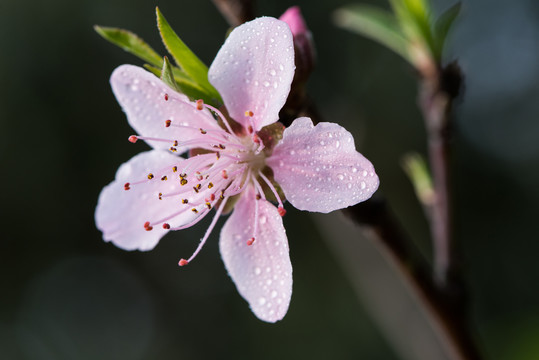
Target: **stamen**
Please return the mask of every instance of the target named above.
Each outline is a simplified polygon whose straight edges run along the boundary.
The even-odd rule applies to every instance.
[[[253,245],[252,244],[255,240],[257,236],[258,228],[259,209],[259,202],[257,201],[255,201],[255,205],[254,224],[253,235],[251,239],[250,240],[250,244],[249,244],[249,240],[247,243],[248,245]]]
[[[204,106],[204,103],[202,99],[200,99],[196,101],[196,106],[197,110],[203,110]]]
[[[251,179],[257,191],[257,194],[256,199],[259,200],[260,198],[266,199],[264,192],[261,185],[260,184],[256,179],[254,175],[251,175]]]
[[[128,182],[124,184],[124,190],[130,190],[130,183]]]
[[[286,211],[283,207],[279,206],[278,208],[278,212],[281,217],[284,217],[285,213],[286,215]]]
[[[154,227],[150,226],[150,222],[148,221],[144,223],[144,229],[147,231],[151,231],[153,228]]]
[[[128,139],[128,141],[132,143],[136,143],[138,139],[136,135],[131,135]]]
[[[232,129],[225,116],[216,108],[210,105],[204,104],[205,107],[211,110],[218,115],[221,120],[222,120],[230,134],[235,137],[236,137]]]
[[[282,201],[277,191],[269,179],[259,170],[258,172],[260,177],[262,178],[271,190],[273,193],[278,202],[279,206],[279,208],[284,208]],[[282,216],[285,214],[281,215]]]
[[[180,181],[180,184],[183,186],[187,184],[188,182],[189,181],[184,178],[183,177]]]
[[[186,260],[182,258],[179,262],[179,264],[178,262],[179,266],[183,266],[188,265],[189,262]]]
[[[191,262],[197,255],[200,251],[207,240],[212,231],[216,224],[225,206],[228,199],[228,197],[226,197],[221,203],[211,223],[204,236],[201,240],[196,250],[195,251],[187,261],[187,263]]]

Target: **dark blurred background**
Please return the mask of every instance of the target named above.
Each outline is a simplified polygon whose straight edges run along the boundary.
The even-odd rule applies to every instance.
[[[209,0],[140,1],[126,0],[0,0],[0,179],[4,190],[0,192],[2,228],[0,258],[0,359],[23,359],[413,359],[395,345],[395,337],[415,331],[408,322],[394,323],[392,333],[382,326],[349,280],[356,278],[327,245],[342,234],[321,229],[311,216],[287,206],[286,226],[294,269],[294,291],[289,313],[282,322],[272,325],[257,320],[237,293],[219,258],[216,230],[194,264],[180,270],[177,260],[191,254],[209,222],[165,237],[152,252],[126,252],[102,241],[92,218],[100,189],[111,181],[119,165],[147,147],[143,144],[132,145],[125,140],[132,133],[107,81],[116,65],[142,62],[101,39],[92,29],[94,24],[131,29],[164,55],[155,24],[154,8],[158,5],[181,38],[209,65],[224,39],[227,24]],[[537,0],[506,1],[466,0],[446,51],[446,60],[458,59],[466,75],[466,90],[455,108],[454,177],[457,234],[470,295],[472,320],[479,340],[489,359],[539,359],[539,226],[539,8]],[[402,59],[375,43],[335,27],[331,19],[332,11],[354,0],[257,1],[257,15],[279,16],[288,6],[300,5],[316,42],[319,63],[309,82],[309,91],[325,120],[339,122],[354,134],[358,148],[373,162],[381,179],[380,191],[388,198],[399,220],[427,258],[430,254],[427,224],[399,163],[406,151],[425,151],[425,134],[416,103],[416,84],[413,70]],[[361,276],[386,266],[382,260],[369,262]],[[438,14],[454,1],[439,0],[433,4]],[[369,294],[369,284],[387,285],[382,278],[364,285],[363,293]],[[387,8],[386,0],[368,2]],[[379,314],[395,311],[381,306]],[[364,240],[351,236],[350,243]]]

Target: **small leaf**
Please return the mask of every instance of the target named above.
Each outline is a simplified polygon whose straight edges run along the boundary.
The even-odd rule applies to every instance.
[[[216,89],[209,83],[207,75],[208,71],[207,67],[185,44],[172,29],[158,8],[156,8],[158,26],[162,40],[170,54],[172,55],[176,63],[182,70],[186,74],[197,84],[208,92],[215,99],[221,99]],[[215,100],[211,102],[215,103]]]
[[[438,19],[435,24],[435,28],[434,28],[437,47],[437,53],[441,59],[442,50],[444,45],[447,35],[454,21],[460,13],[462,3],[458,2],[445,11]]]
[[[402,165],[414,187],[417,197],[424,206],[428,207],[432,206],[435,200],[435,195],[431,175],[424,159],[420,154],[414,153],[410,153],[405,155],[402,161]]]
[[[184,94],[193,100],[203,99],[205,103],[211,104],[212,96],[208,94],[205,90],[201,88],[190,79],[183,74],[180,70],[176,68],[172,68],[173,73],[176,84],[178,87],[180,92]],[[162,69],[152,66],[148,64],[145,64],[144,67],[158,77],[161,79]]]
[[[403,35],[396,19],[391,13],[368,5],[355,5],[339,9],[334,14],[334,22],[339,26],[350,30],[372,39],[386,46],[410,62],[412,62],[408,52],[408,41]]]
[[[172,67],[166,55],[163,59],[163,65],[160,77],[162,81],[173,89],[179,92],[180,90],[174,78]]]
[[[95,24],[94,30],[105,39],[126,51],[131,53],[136,56],[149,63],[156,66],[161,66],[162,62],[162,58],[145,42],[135,34],[129,31],[123,29],[108,27],[102,27]]]

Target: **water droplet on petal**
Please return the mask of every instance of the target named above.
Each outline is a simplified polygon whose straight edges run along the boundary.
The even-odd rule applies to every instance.
[[[266,216],[261,216],[259,219],[259,223],[261,224],[265,224],[267,220]]]
[[[339,174],[338,173],[337,178],[342,181],[343,179],[344,181],[344,175],[343,174]]]
[[[255,267],[254,270],[255,275],[260,275],[261,271],[262,270],[258,267]]]
[[[365,189],[366,187],[366,183],[362,181],[360,184],[361,189]]]
[[[259,305],[264,305],[266,302],[266,298],[264,297],[260,297],[258,300]]]
[[[271,291],[271,298],[273,298],[277,297],[278,294],[276,290],[272,290],[274,291]]]

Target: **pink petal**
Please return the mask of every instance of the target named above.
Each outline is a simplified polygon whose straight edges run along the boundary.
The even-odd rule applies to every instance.
[[[163,83],[160,79],[149,72],[139,67],[130,65],[122,65],[114,70],[110,80],[113,92],[127,116],[129,123],[138,134],[147,137],[161,138],[165,139],[183,141],[191,140],[201,136],[199,128],[210,129],[219,128],[211,113],[207,110],[197,110],[195,103],[191,102],[185,95],[178,93]],[[147,141],[154,149],[168,149],[173,144],[167,142]],[[190,147],[179,146],[177,151],[182,152]],[[172,126],[166,128],[165,123],[168,119],[172,121]],[[193,127],[193,129],[174,126],[179,125]]]
[[[285,11],[279,18],[279,20],[286,22],[289,26],[293,35],[295,36],[307,33],[309,31],[305,23],[305,21],[301,13],[299,6],[292,6]]]
[[[178,211],[180,200],[176,197],[165,198],[159,200],[158,193],[174,192],[180,186],[178,181],[161,181],[157,172],[161,169],[180,164],[184,159],[163,151],[155,150],[141,153],[132,158],[118,169],[115,180],[104,188],[100,194],[95,214],[96,225],[103,233],[104,241],[111,241],[117,246],[126,250],[138,249],[143,251],[151,250],[168,231],[162,228],[162,224],[154,226],[152,231],[146,231],[144,225],[146,221],[155,222]],[[182,225],[192,220],[195,216],[191,211],[187,211],[183,214],[167,221],[172,227]],[[129,190],[124,190],[124,184],[145,179],[150,172],[155,173],[155,178],[142,184],[133,184]]]
[[[282,140],[275,148],[271,157],[267,159],[267,164],[273,169],[275,180],[279,183],[286,197],[292,205],[301,210],[325,213],[350,206],[369,199],[379,186],[379,180],[370,161],[356,151],[352,135],[345,129],[337,124],[324,122],[314,126],[310,118],[298,118],[284,131]]]
[[[278,120],[278,115],[280,110],[286,102],[294,74],[294,51],[292,34],[287,24],[279,20],[268,17],[262,17],[242,25],[233,30],[218,53],[209,70],[209,80],[217,89],[221,95],[229,113],[234,119],[245,126],[249,126],[249,120],[244,113],[249,110],[255,114],[252,118],[255,131]]]
[[[246,191],[236,205],[233,213],[225,224],[221,232],[220,243],[220,252],[225,265],[241,296],[249,303],[252,310],[259,319],[269,322],[276,322],[284,317],[288,309],[292,291],[292,270],[287,239],[281,216],[272,204],[264,200],[255,200],[253,189]],[[255,242],[250,246],[245,243],[251,238],[255,219],[255,211],[256,201],[259,207],[258,230]]]

